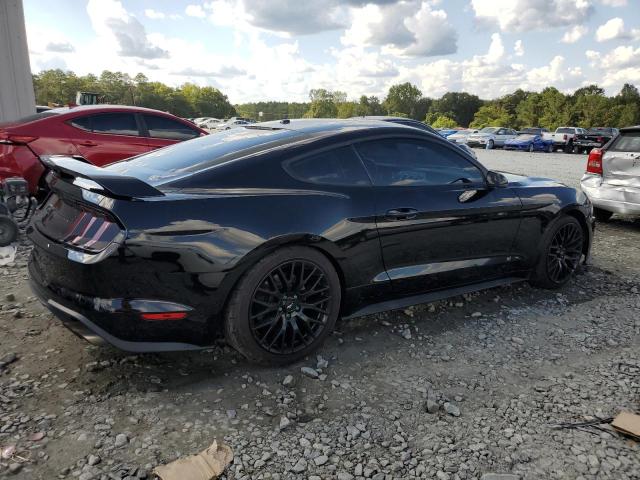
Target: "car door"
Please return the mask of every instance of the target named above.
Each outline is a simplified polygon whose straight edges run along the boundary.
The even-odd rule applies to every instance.
[[[388,138],[357,143],[356,147],[372,179],[376,202],[376,219],[386,272],[395,290],[402,295],[428,291],[494,279],[508,274],[514,262],[509,254],[520,223],[521,202],[510,188],[489,188],[486,183],[483,170],[451,146],[435,139],[399,138]]]
[[[95,165],[102,166],[149,151],[146,139],[141,136],[136,119],[135,114],[130,112],[110,112],[90,115],[71,120],[70,124],[78,128],[85,127],[85,134],[75,139],[74,142],[79,152],[86,160]]]
[[[151,150],[167,146],[182,141],[195,138],[201,135],[200,131],[180,121],[164,116],[152,114],[142,114],[141,117],[143,128],[146,132],[148,145]]]

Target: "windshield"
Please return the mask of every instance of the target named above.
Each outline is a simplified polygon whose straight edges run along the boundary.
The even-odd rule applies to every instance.
[[[534,128],[527,128],[522,131],[524,134],[528,134],[537,135],[541,133],[542,129]]]
[[[600,127],[595,127],[597,128],[592,128],[588,130],[588,133],[601,134],[611,134],[613,129],[612,128]]]
[[[632,131],[634,132],[623,133],[616,138],[611,146],[608,150],[610,151],[627,152],[640,152],[640,132],[636,131]]]
[[[182,176],[205,169],[216,167],[231,161],[236,160],[253,152],[276,146],[283,143],[288,143],[291,138],[302,134],[290,130],[278,129],[267,129],[237,128],[216,133],[173,145],[109,165],[105,169],[114,172],[135,177],[155,186],[168,182]]]
[[[498,131],[500,129],[497,127],[486,127],[482,129],[481,128],[480,133],[494,133]]]

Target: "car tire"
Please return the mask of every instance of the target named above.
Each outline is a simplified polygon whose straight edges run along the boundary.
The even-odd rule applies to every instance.
[[[564,151],[566,153],[572,153],[574,152],[574,148],[572,143],[570,143],[565,146]]]
[[[550,153],[554,153],[554,148],[553,144],[550,144],[547,148],[547,152]]]
[[[563,215],[552,221],[547,228],[541,240],[538,260],[530,278],[530,283],[537,287],[549,289],[557,289],[567,283],[578,268],[581,261],[584,241],[584,233],[580,224],[576,218],[568,215]]]
[[[495,148],[495,143],[494,141],[490,139],[487,143],[487,148],[490,149],[490,150]]]
[[[534,146],[532,142],[529,146],[528,151],[531,153],[533,153],[535,149],[534,150]]]
[[[602,222],[604,223],[608,222],[611,218],[613,214],[613,212],[612,212],[595,207],[594,208],[593,210],[594,216],[598,222]]]
[[[578,154],[582,153],[580,148],[578,146],[574,146],[572,150],[572,153],[577,154]]]
[[[6,216],[0,216],[0,247],[8,246],[12,243],[17,240],[19,231],[16,223],[10,218]]]
[[[295,362],[315,351],[332,332],[339,315],[341,299],[340,280],[331,262],[321,253],[313,248],[298,246],[293,246],[280,249],[262,258],[242,277],[232,293],[225,312],[224,328],[227,342],[252,363],[264,365],[283,365]],[[324,290],[320,293],[308,293],[315,290]]]

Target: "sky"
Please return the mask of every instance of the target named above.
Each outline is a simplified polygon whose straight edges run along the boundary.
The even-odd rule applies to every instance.
[[[419,87],[425,96],[437,98],[448,91],[467,91],[489,100],[521,88],[537,91],[552,85],[566,93],[595,82],[614,96],[626,82],[640,86],[640,0],[189,0],[23,0],[32,72],[58,67],[81,75],[109,70],[143,75],[175,87],[187,82],[218,87],[234,104],[260,100],[307,101],[310,88],[345,91],[352,100],[364,95],[384,96],[391,85],[408,81]]]

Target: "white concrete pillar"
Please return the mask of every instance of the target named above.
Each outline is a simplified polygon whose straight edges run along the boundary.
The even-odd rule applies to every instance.
[[[35,102],[33,85],[30,67],[25,24],[22,0],[0,0],[0,122],[14,120],[35,113]]]

